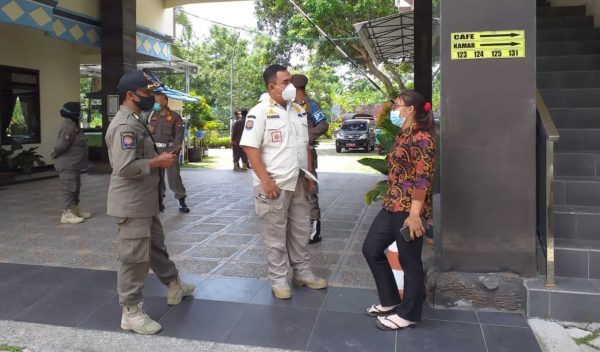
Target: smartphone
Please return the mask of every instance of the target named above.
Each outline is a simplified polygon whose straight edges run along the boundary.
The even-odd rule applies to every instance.
[[[409,242],[410,240],[411,242],[410,232],[410,228],[406,225],[404,225],[400,230],[400,232],[405,241]],[[426,231],[428,227],[426,220],[425,219],[421,219],[422,221],[423,227]]]
[[[182,146],[178,146],[176,149],[170,152],[172,154],[179,154],[182,148],[180,147]]]

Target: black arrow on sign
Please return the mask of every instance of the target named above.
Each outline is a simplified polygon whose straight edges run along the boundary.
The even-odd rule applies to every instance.
[[[500,37],[515,37],[521,35],[517,33],[511,33],[509,34],[488,34],[480,35],[481,38],[485,38]]]
[[[484,43],[480,44],[481,47],[488,46],[514,46],[521,45],[520,43],[512,42],[508,43]]]

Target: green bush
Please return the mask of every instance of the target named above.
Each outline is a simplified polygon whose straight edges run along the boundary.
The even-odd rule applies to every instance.
[[[209,148],[221,148],[223,147],[228,148],[230,147],[231,139],[230,137],[218,137],[206,142]]]

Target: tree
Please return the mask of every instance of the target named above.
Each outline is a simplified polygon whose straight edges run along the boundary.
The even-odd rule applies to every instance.
[[[305,0],[298,3],[312,20],[331,36],[335,38],[346,38],[355,36],[352,24],[398,13],[391,0],[352,0],[348,1],[334,0]],[[293,52],[295,46],[300,45],[293,42],[293,38],[304,37],[319,38],[319,33],[305,18],[298,14],[287,0],[256,0],[256,9],[259,28],[278,35],[283,39],[282,44],[286,44]],[[379,68],[362,43],[357,39],[339,41],[338,43],[357,64],[361,66],[377,78],[384,86],[388,96],[392,97],[398,89],[404,88],[404,81],[398,66],[393,64],[385,64],[385,70]],[[322,41],[303,42],[306,47],[315,50],[318,60],[323,64],[339,65],[346,61],[330,43]],[[385,71],[398,83],[394,84]]]

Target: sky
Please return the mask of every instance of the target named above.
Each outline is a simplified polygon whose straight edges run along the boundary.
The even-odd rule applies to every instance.
[[[214,21],[233,26],[247,28],[256,29],[256,18],[254,12],[254,1],[233,1],[229,2],[184,5],[184,10],[197,16]],[[200,37],[206,37],[209,33],[209,28],[214,24],[207,21],[190,15],[189,17],[194,27],[194,33]],[[248,33],[242,33],[242,37],[247,37]]]

